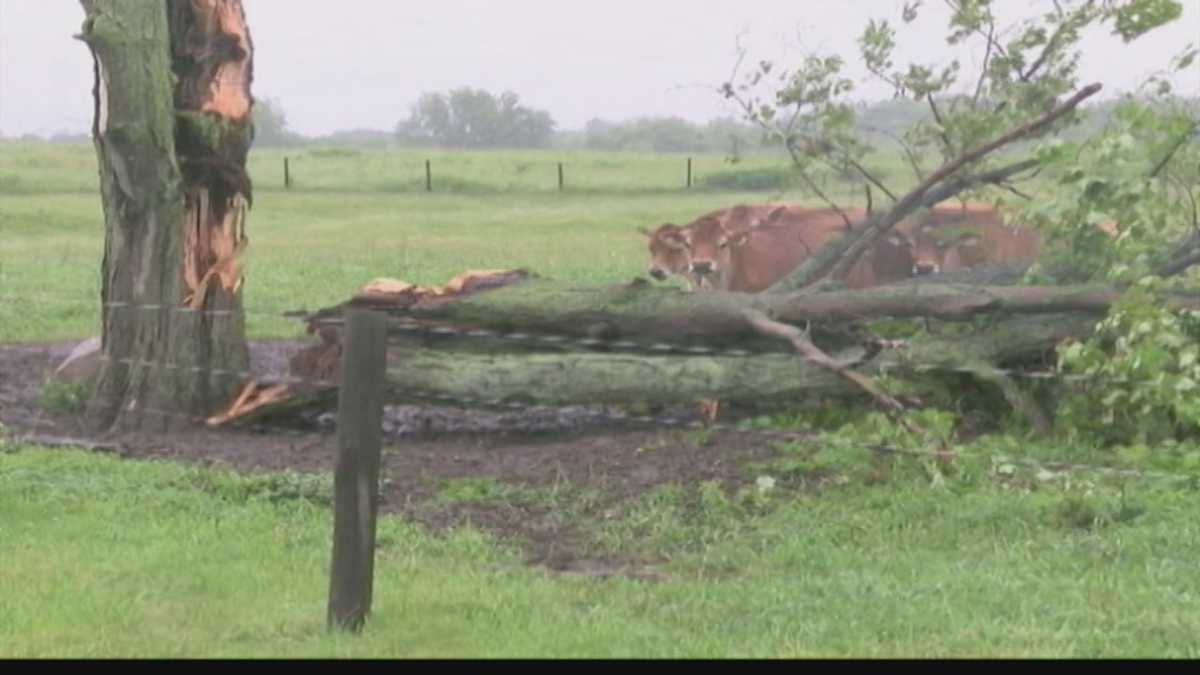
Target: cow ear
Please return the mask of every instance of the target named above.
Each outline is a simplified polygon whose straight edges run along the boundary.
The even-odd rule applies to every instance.
[[[780,218],[787,212],[788,208],[786,205],[782,205],[771,211],[769,215],[766,217],[765,222],[775,222]]]

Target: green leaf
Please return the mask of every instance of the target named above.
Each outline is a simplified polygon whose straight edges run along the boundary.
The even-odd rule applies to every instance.
[[[1117,403],[1128,396],[1127,392],[1120,390],[1113,390],[1102,399],[1101,404],[1110,408],[1115,407]]]

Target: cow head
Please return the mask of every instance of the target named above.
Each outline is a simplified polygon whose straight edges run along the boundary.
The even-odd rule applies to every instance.
[[[906,278],[915,273],[916,264],[912,239],[897,231],[889,231],[874,243],[872,247],[867,249],[865,256],[870,262],[872,277],[872,284],[884,284]]]
[[[650,262],[647,272],[653,278],[661,281],[673,274],[687,273],[689,264],[688,247],[685,228],[670,223],[662,225],[652,232],[644,227],[639,227],[638,231],[647,237],[650,256]]]
[[[754,227],[758,225],[758,221],[737,229],[730,229],[725,218],[706,217],[696,221],[689,226],[686,237],[690,261],[689,272],[710,284],[729,268],[731,250],[744,246],[749,241]]]
[[[924,223],[918,226],[907,237],[911,251],[913,276],[921,276],[970,268],[984,261],[986,257],[986,251],[982,235],[973,228],[966,226],[941,226]]]

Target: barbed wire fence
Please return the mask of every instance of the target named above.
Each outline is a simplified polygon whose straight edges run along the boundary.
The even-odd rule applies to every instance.
[[[646,343],[620,339],[587,338],[531,332],[470,329],[419,322],[406,316],[401,308],[370,308],[389,317],[389,341],[396,337],[419,337],[431,340],[474,340],[499,341],[527,347],[579,348],[586,351],[657,356],[673,355],[682,356],[746,358],[771,352],[658,341]],[[595,422],[651,430],[662,429],[743,435],[767,442],[793,442],[815,439],[815,432],[759,428],[711,422],[674,415],[650,415],[613,412],[611,403],[571,402],[594,408],[581,416],[580,426]],[[506,399],[465,396],[405,387],[392,403],[413,404],[508,413],[540,412],[567,404],[532,404]],[[329,378],[314,378],[288,374],[263,377],[262,372],[197,367],[153,360],[121,359],[115,362],[134,368],[150,368],[161,372],[180,371],[205,373],[212,378],[231,377],[243,383],[261,379],[272,385],[298,385],[321,388],[338,388],[339,382]],[[995,455],[992,462],[1027,466],[1040,471],[1061,472],[1091,472],[1122,477],[1196,481],[1193,475]],[[213,310],[161,305],[114,302],[103,305],[110,310],[160,312],[223,317],[255,317],[298,320],[311,315],[307,310],[246,308],[235,310]],[[994,367],[990,371],[1012,377],[1032,380],[1131,386],[1158,386],[1153,382],[1053,370],[1029,370]],[[31,303],[94,307],[98,304],[92,299],[39,294],[33,297],[0,296],[0,304],[27,305]],[[901,372],[979,375],[978,368],[907,362],[902,355],[895,360],[894,369]],[[941,460],[948,458],[945,451],[897,447],[893,445],[860,443],[866,449],[881,455],[902,455]],[[140,405],[124,410],[205,427],[212,417],[194,416]],[[240,426],[248,431],[311,437],[313,430],[258,420]],[[341,326],[342,318],[315,319],[304,322],[317,326]],[[885,341],[876,348],[903,351],[903,341]],[[82,439],[61,439],[64,445],[89,442]],[[800,355],[781,347],[778,353],[804,359]],[[42,409],[36,427],[46,420]],[[42,437],[51,445],[60,439]],[[101,450],[104,444],[91,444]]]

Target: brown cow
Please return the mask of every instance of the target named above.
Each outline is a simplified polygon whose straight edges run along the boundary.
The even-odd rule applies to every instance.
[[[692,271],[689,246],[694,228],[704,224],[718,223],[720,230],[745,231],[755,227],[777,209],[786,208],[767,205],[742,205],[706,213],[685,227],[669,223],[664,224],[652,232],[640,227],[639,232],[648,237],[651,260],[648,272],[651,277],[662,281],[672,274],[680,274],[686,277],[692,290],[698,290],[710,285],[707,278]],[[705,399],[698,402],[701,414],[710,423],[716,420],[719,410],[719,402],[714,399]]]
[[[898,224],[893,231],[905,238],[911,248],[913,276],[918,276],[970,269],[979,266],[998,263],[1016,258],[1035,257],[1040,252],[1042,241],[1039,231],[1025,226],[1009,225],[1003,222],[1000,212],[992,206],[984,204],[969,204],[963,207],[938,207],[921,213]]]
[[[857,262],[849,269],[844,278],[848,287],[858,289],[874,287],[909,278],[912,274],[914,264],[911,247],[907,239],[893,232],[888,232],[863,253]]]
[[[691,260],[690,271],[717,289],[744,292],[758,292],[766,289],[795,269],[830,239],[844,233],[847,227],[842,215],[835,209],[779,207],[755,227],[733,231],[716,218],[703,218],[692,224],[685,235]],[[865,288],[906,278],[911,274],[912,264],[909,248],[903,238],[889,235],[882,238],[857,261],[843,279],[851,288]],[[846,217],[853,222],[863,220],[867,213],[861,209],[846,211]]]
[[[661,281],[674,274],[686,276],[693,291],[702,287],[702,278],[690,272],[690,259],[686,235],[693,225],[708,219],[716,219],[732,231],[739,231],[753,227],[766,218],[778,205],[740,205],[704,214],[687,226],[665,223],[653,231],[640,226],[637,230],[647,238],[651,260],[647,272],[652,278]]]

